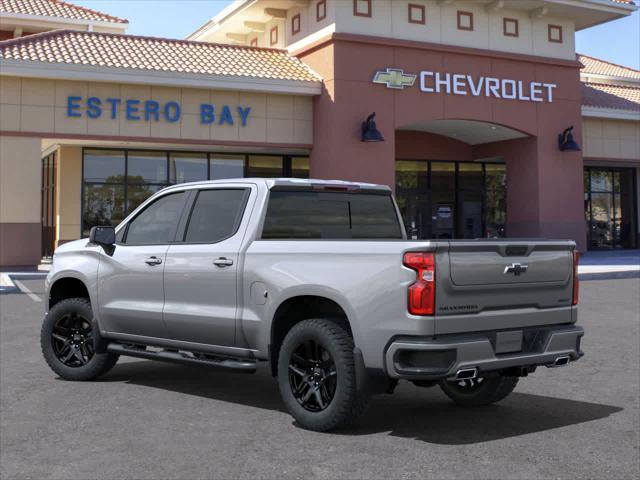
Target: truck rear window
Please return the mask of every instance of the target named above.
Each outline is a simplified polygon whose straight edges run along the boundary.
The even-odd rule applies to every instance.
[[[358,193],[311,192],[305,191],[271,191],[262,235],[262,239],[402,239],[402,234],[397,213],[390,195]]]

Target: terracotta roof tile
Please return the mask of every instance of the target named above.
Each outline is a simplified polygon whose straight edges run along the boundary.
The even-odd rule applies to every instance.
[[[583,99],[582,104],[585,106],[625,110],[640,112],[640,87],[613,85],[594,83],[583,83]]]
[[[8,13],[43,16],[73,19],[78,20],[113,22],[114,23],[128,23],[128,20],[120,18],[87,8],[75,5],[59,0],[0,0],[0,12]]]
[[[0,60],[22,60],[64,64],[78,64],[95,66],[201,74],[238,76],[316,82],[322,80],[303,63],[283,50],[237,46],[139,36],[65,30],[57,30],[0,42]]]
[[[616,77],[621,77],[633,79],[640,79],[640,70],[636,70],[629,67],[623,66],[585,55],[578,54],[577,59],[585,66],[581,71],[582,74],[595,74]]]

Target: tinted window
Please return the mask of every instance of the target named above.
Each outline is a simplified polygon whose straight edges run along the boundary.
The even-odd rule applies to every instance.
[[[133,245],[156,244],[163,244],[172,241],[177,227],[184,204],[185,192],[181,192],[164,196],[152,203],[131,221],[128,226],[124,243]]]
[[[127,175],[128,183],[156,183],[167,184],[167,154],[164,152],[130,151],[128,154]]]
[[[244,171],[245,155],[232,155],[210,154],[210,179],[244,178]]]
[[[185,242],[198,243],[216,243],[234,235],[240,223],[249,191],[248,189],[218,189],[214,190],[204,190],[199,192],[190,217],[185,237]]]
[[[170,153],[169,174],[169,183],[181,183],[197,181],[207,179],[207,153],[178,153]]]
[[[84,150],[83,174],[85,182],[100,182],[115,183],[122,182],[125,174],[125,155],[124,151],[101,150]]]
[[[270,197],[262,237],[266,239],[282,238],[363,239],[401,239],[402,236],[396,211],[390,196],[386,195],[343,193],[272,191]]]

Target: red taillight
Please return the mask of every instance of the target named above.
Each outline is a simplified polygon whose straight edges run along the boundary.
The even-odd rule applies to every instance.
[[[573,252],[573,288],[572,305],[577,305],[579,298],[579,282],[578,275],[579,253],[576,249]]]
[[[417,281],[408,288],[408,312],[414,315],[433,315],[435,308],[435,257],[434,253],[419,252],[409,252],[404,254],[403,264],[417,272]]]

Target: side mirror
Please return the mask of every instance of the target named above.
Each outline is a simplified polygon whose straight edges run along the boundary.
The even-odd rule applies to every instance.
[[[116,241],[115,228],[111,226],[93,226],[90,231],[89,241],[92,243],[103,246],[110,246],[114,245]]]

